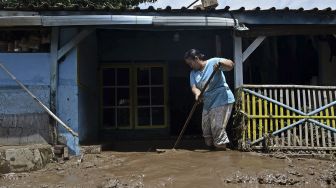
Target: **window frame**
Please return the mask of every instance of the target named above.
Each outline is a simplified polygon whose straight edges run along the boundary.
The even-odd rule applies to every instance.
[[[126,64],[104,64],[101,66],[100,77],[100,93],[101,91],[100,97],[101,121],[101,127],[104,129],[110,129],[119,130],[117,129],[124,130],[131,130],[133,127],[134,122],[132,117],[133,113],[133,104],[132,95],[133,91],[132,84],[132,69]],[[111,108],[116,110],[123,108],[127,108],[130,110],[129,114],[129,122],[130,122],[129,126],[121,126],[119,127],[117,123],[117,112],[115,112],[115,126],[112,127],[104,126],[104,113],[103,95],[103,91],[104,87],[103,82],[103,73],[104,69],[109,69],[107,68],[112,68],[116,70],[119,68],[127,68],[129,71],[129,105],[124,107],[119,107],[115,104],[114,106],[111,106]],[[115,95],[117,92],[117,88],[125,88],[128,86],[122,86],[118,87],[117,85],[113,86],[107,86],[108,88],[113,87],[115,90]],[[117,74],[114,75],[117,76]]]
[[[164,96],[163,101],[163,105],[151,105],[151,96],[150,99],[150,104],[145,106],[147,106],[151,109],[151,107],[154,106],[163,107],[164,109],[164,116],[163,125],[152,125],[152,119],[151,110],[150,111],[150,125],[139,125],[138,120],[138,115],[137,110],[139,107],[138,103],[137,105],[137,100],[135,100],[134,105],[134,119],[135,117],[134,123],[135,129],[147,129],[160,128],[164,128],[168,127],[168,106],[167,99],[168,95],[167,86],[167,68],[166,64],[160,63],[154,63],[156,64],[150,63],[142,63],[140,64],[136,64],[134,67],[135,87],[134,85],[135,95],[135,99],[139,98],[138,97],[137,88],[138,88],[137,81],[137,68],[141,67],[142,68],[148,68],[159,67],[163,68],[163,83],[162,87],[164,91],[163,92]],[[145,85],[150,87],[151,85],[149,82],[149,85]],[[156,85],[154,86],[160,87],[160,85]]]
[[[167,70],[167,66],[164,62],[160,61],[155,61],[158,63],[147,63],[143,62],[135,63],[113,63],[105,62],[101,64],[100,73],[100,92],[101,92],[100,96],[101,124],[100,124],[102,129],[123,130],[130,130],[153,129],[160,129],[168,127],[168,85]],[[103,101],[103,91],[104,87],[103,82],[103,73],[104,69],[109,69],[107,68],[112,68],[116,69],[121,68],[125,68],[129,69],[129,89],[130,101],[129,105],[130,113],[130,126],[126,127],[118,127],[117,124],[115,126],[111,127],[104,126],[103,121],[104,116],[103,114],[104,110]],[[137,79],[137,68],[151,68],[155,67],[159,67],[163,68],[163,83],[162,87],[164,91],[163,92],[164,96],[163,97],[163,105],[151,105],[151,101],[148,107],[151,109],[152,106],[159,106],[163,108],[163,125],[138,125],[138,116],[137,109],[139,108],[137,98],[138,100],[138,94],[137,90],[138,86]],[[150,113],[150,122],[153,116]],[[161,87],[161,85],[155,85],[153,86]],[[113,109],[118,109],[117,107]],[[149,87],[152,85],[148,85]]]

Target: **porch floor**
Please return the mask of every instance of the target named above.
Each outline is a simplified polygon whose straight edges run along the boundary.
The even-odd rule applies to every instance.
[[[154,151],[157,149],[172,149],[177,139],[177,135],[176,137],[174,136],[175,137],[163,138],[165,139],[137,140],[116,140],[109,142],[102,143],[102,149],[106,151],[117,151],[126,152],[135,151],[139,152],[148,151]],[[183,149],[192,150],[203,149],[207,149],[209,148],[205,145],[203,137],[197,136],[186,136],[181,139],[181,140],[177,148],[175,149]]]

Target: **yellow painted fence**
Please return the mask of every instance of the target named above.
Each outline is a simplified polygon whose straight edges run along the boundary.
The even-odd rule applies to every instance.
[[[336,86],[313,86],[291,85],[245,85],[238,90],[240,98],[238,105],[235,109],[239,111],[238,113],[245,117],[242,125],[240,142],[243,149],[249,148],[256,149],[260,148],[283,149],[303,149],[326,150],[336,150]]]

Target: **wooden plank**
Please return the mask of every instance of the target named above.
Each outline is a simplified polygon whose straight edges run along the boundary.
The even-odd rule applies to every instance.
[[[256,129],[256,123],[257,125],[256,120],[255,118],[252,119],[253,135],[253,140],[251,141],[255,141],[256,139],[257,132]],[[257,105],[256,100],[256,96],[252,95],[252,115],[256,115],[256,107]]]
[[[313,126],[309,126],[310,127],[308,128],[308,123],[306,121],[305,124],[305,144],[308,148],[309,146],[309,140],[308,129],[309,129],[310,129],[311,136],[310,141],[311,139],[311,147],[314,147],[313,130]],[[304,112],[307,113],[308,113],[308,109],[311,109],[311,97],[310,93],[312,91],[308,89],[307,92],[308,108],[307,110],[306,94],[306,90],[304,88],[303,93],[303,100]]]
[[[290,146],[291,146],[291,131],[289,128],[287,131],[287,145]],[[287,89],[285,89],[286,99],[286,105],[290,106],[290,102],[289,99],[290,99],[289,90]],[[289,126],[291,123],[291,119],[287,117],[286,126]],[[287,108],[286,112],[286,115],[289,116],[290,116],[290,112],[291,113]]]
[[[322,99],[321,90],[318,90],[318,104],[317,108],[318,108],[323,106]],[[325,134],[325,129],[323,128],[321,128],[322,142],[322,146],[325,147],[326,147]],[[322,111],[318,114],[321,116],[323,116],[323,112]],[[320,122],[323,123],[323,121],[321,118]]]
[[[56,109],[57,111],[57,98],[58,78],[58,64],[57,53],[59,45],[59,28],[57,27],[52,27],[51,36],[50,56],[51,63],[50,70],[50,111],[54,113],[55,114],[57,114]],[[57,144],[57,122],[53,120],[51,120],[52,128],[53,129],[52,134],[52,139],[54,144]]]
[[[58,50],[57,55],[58,60],[60,59],[67,53],[76,46],[84,39],[92,33],[92,32],[96,30],[93,28],[89,28],[91,29],[85,29],[83,30],[68,42],[62,48]]]
[[[283,93],[283,89],[280,89],[280,102],[282,103],[284,102]],[[281,138],[282,142],[281,145],[284,146],[285,140],[284,136],[284,132],[281,133]],[[284,120],[285,119],[281,118],[280,123],[281,129],[284,128]],[[282,107],[280,107],[280,115],[283,116],[284,114],[284,108]]]
[[[247,97],[247,114],[250,115],[251,115],[251,111],[250,106],[251,108],[250,101],[250,94],[248,93],[246,93]],[[249,118],[248,121],[247,127],[248,133],[248,138],[250,142],[252,140],[251,135],[251,130],[252,132],[251,127],[251,121]]]
[[[268,133],[268,118],[265,118],[264,121],[264,126],[263,124],[264,130],[265,135],[269,134]],[[268,115],[268,101],[266,100],[264,100],[264,115]],[[267,96],[269,95],[267,95],[267,91],[265,88],[264,91],[264,95]]]
[[[302,90],[300,89],[295,90],[297,91],[297,97],[298,105],[298,109],[301,111],[303,111],[301,104],[301,92]],[[299,127],[299,145],[302,146],[303,146],[302,129],[302,124],[300,124]]]
[[[263,42],[266,37],[264,36],[258,36],[247,49],[243,52],[242,56],[243,58],[243,62],[247,59],[258,46]]]
[[[320,147],[319,136],[320,138],[319,131],[319,127],[314,125],[314,124],[310,123],[311,127],[315,126],[313,127],[315,127],[315,133],[316,143],[317,147]],[[316,109],[317,107],[316,92],[317,91],[313,90],[313,108]],[[312,109],[311,107],[310,109]]]
[[[334,99],[333,96],[332,90],[329,90],[329,97],[330,101],[334,101],[336,97],[336,96],[335,97]],[[333,116],[334,118],[335,114],[335,109],[333,105],[331,108],[331,116]],[[333,133],[334,139],[334,143],[333,145],[335,148],[336,144],[336,133]],[[332,120],[332,127],[335,128],[336,128],[336,121],[334,120]],[[336,91],[335,90],[335,96],[336,95]]]
[[[263,123],[261,118],[259,118],[258,121],[258,139],[262,137],[263,137]],[[262,102],[261,98],[258,98],[258,115],[263,115],[262,112],[263,114],[262,107]],[[259,91],[258,89],[258,93],[261,94],[262,94],[260,89]],[[262,145],[262,143],[259,144]]]
[[[333,25],[331,24],[322,24],[321,21],[317,21],[319,26],[317,27],[312,27],[317,25],[317,23],[303,24],[294,23],[287,25],[288,24],[283,24],[269,25],[264,23],[264,26],[259,26],[250,30],[247,32],[239,32],[238,35],[245,38],[257,37],[258,36],[262,33],[263,36],[284,36],[305,35],[318,35],[335,34],[336,32],[336,28],[331,26]],[[268,17],[264,19],[268,19],[270,20],[273,18]],[[259,23],[263,23],[263,21],[259,19]],[[321,19],[316,19],[319,20]]]
[[[328,103],[327,91],[325,90],[323,90],[323,93],[324,105],[327,105]],[[329,130],[327,130],[327,136],[328,146],[331,147],[331,131]],[[325,109],[325,114],[328,118],[329,116],[329,109],[327,109],[329,108]],[[329,126],[331,126],[330,121],[331,120],[327,119],[326,124]],[[330,102],[332,102],[331,100]]]
[[[279,130],[279,120],[275,120],[275,130]],[[275,89],[274,88],[275,100],[278,101],[278,91],[279,90]],[[279,146],[279,138],[278,134],[275,138],[275,142],[276,146]],[[279,111],[278,106],[279,105],[275,105],[275,115],[278,115],[279,114],[278,109]]]
[[[274,119],[272,118],[269,119],[270,123],[270,133],[272,134],[274,129],[273,126],[274,124],[273,123]],[[269,106],[270,112],[268,113],[272,116],[274,115],[273,112],[273,104],[274,103],[270,102],[270,108]],[[274,99],[272,93],[273,95],[272,89],[269,89],[269,97],[273,99]],[[274,139],[271,139],[271,144],[273,147],[274,143]]]
[[[294,89],[292,89],[290,90],[291,94],[291,99],[292,107],[295,108],[296,108],[296,106],[295,101],[296,101],[294,93],[295,92]],[[297,132],[296,129],[298,128],[294,127],[293,130],[293,141],[292,141],[294,146],[298,145],[297,144],[297,139],[295,138],[298,138],[296,132]],[[293,118],[292,123],[294,123],[297,121],[294,119]],[[292,112],[293,115],[295,115],[295,112]]]
[[[291,89],[331,89],[335,90],[336,88],[336,86],[319,86],[303,85],[258,85],[244,84],[244,87],[252,89],[252,88],[259,89],[264,88],[275,89],[286,89],[284,88]]]
[[[243,90],[241,96],[241,101],[242,107],[241,107],[243,112],[246,112],[245,105],[245,93]],[[243,143],[246,143],[246,129],[243,129],[243,137],[242,140],[243,138]]]
[[[234,73],[234,78],[235,88],[238,88],[242,86],[243,84],[243,68],[242,51],[242,38],[240,37],[234,36],[234,60],[235,64]]]

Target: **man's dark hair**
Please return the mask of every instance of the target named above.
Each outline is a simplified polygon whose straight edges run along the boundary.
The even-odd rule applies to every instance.
[[[196,49],[191,49],[187,51],[184,56],[184,59],[196,59],[197,56],[200,60],[205,60],[205,55],[198,50]]]

